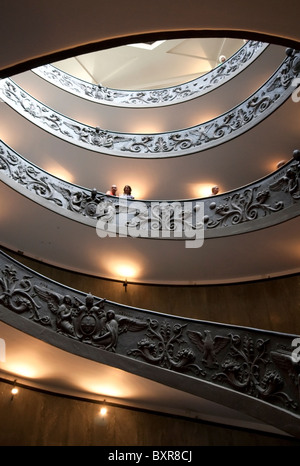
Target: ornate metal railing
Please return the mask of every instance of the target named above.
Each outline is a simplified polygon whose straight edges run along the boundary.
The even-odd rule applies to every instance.
[[[300,160],[299,151],[295,149],[292,160],[266,177],[246,186],[233,191],[207,198],[175,201],[128,200],[107,195],[94,189],[83,188],[55,177],[25,159],[0,140],[0,180],[30,199],[62,215],[95,228],[100,237],[121,235],[148,238],[190,240],[238,234],[263,228],[283,222],[300,214]],[[196,247],[197,243],[190,242],[190,247]]]
[[[267,48],[269,44],[256,41],[249,41],[243,46],[236,53],[225,62],[202,76],[189,82],[174,86],[161,89],[143,90],[128,90],[114,89],[105,87],[100,84],[92,84],[71,75],[50,64],[39,67],[31,70],[36,74],[51,83],[60,88],[77,96],[91,101],[97,103],[114,106],[129,107],[154,107],[163,106],[180,103],[199,97],[227,82],[247,67]]]
[[[300,54],[295,51],[291,51],[277,70],[267,82],[255,93],[242,103],[221,116],[200,125],[189,128],[171,132],[149,134],[119,133],[85,125],[58,113],[35,99],[19,87],[9,78],[0,81],[0,88],[2,99],[16,111],[29,120],[46,131],[71,143],[90,150],[116,156],[152,158],[180,156],[201,151],[226,142],[250,129],[272,113],[290,96],[294,89],[291,82],[300,74]]]
[[[62,349],[143,376],[232,407],[238,405],[240,410],[259,418],[296,436],[300,436],[300,353],[300,339],[297,335],[283,334],[243,327],[195,320],[129,307],[69,288],[40,275],[0,252],[0,319],[4,322]]]

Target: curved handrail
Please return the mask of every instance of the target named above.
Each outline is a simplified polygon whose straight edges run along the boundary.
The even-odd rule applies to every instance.
[[[180,156],[202,151],[228,141],[242,134],[263,120],[278,108],[290,96],[294,89],[291,84],[300,72],[300,52],[292,51],[273,75],[260,89],[239,105],[220,116],[200,125],[173,132],[147,134],[127,133],[114,132],[88,126],[60,114],[35,99],[8,78],[0,81],[0,88],[2,92],[2,99],[16,111],[35,124],[46,131],[66,141],[86,149],[114,156],[152,158]]]
[[[71,353],[88,358],[205,398],[233,408],[238,404],[240,411],[258,418],[295,436],[300,437],[299,377],[300,371],[298,349],[300,338],[294,335],[185,318],[127,306],[75,290],[45,277],[24,266],[0,251],[0,320],[26,333]]]
[[[165,106],[184,102],[201,96],[215,89],[237,75],[252,63],[270,44],[250,40],[225,62],[202,76],[198,78],[182,84],[161,89],[143,90],[130,90],[114,89],[105,87],[100,84],[92,84],[69,74],[50,64],[30,70],[42,78],[60,88],[77,96],[96,103],[113,106],[138,108],[143,107],[154,107]]]
[[[94,189],[85,188],[69,183],[50,174],[28,161],[0,140],[0,179],[15,190],[39,204],[59,214],[95,228],[100,237],[121,235],[146,238],[189,240],[189,247],[198,247],[203,239],[239,234],[260,229],[283,222],[300,214],[300,162],[299,151],[294,151],[294,157],[281,168],[262,179],[233,191],[206,198],[179,200],[129,200],[107,195]]]

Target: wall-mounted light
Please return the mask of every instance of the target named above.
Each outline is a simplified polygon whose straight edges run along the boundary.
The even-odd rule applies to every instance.
[[[18,393],[18,389],[16,385],[16,381],[15,379],[11,392],[12,395],[11,400],[13,400],[15,395]]]
[[[107,407],[105,403],[105,400],[104,400],[100,408],[100,413],[101,417],[105,417],[107,414]]]
[[[276,166],[277,169],[281,168],[281,167],[287,163],[285,162],[287,161],[283,160],[279,162],[278,162]]]
[[[122,280],[123,286],[126,293],[127,290],[128,282],[128,278],[135,277],[137,274],[137,267],[133,264],[117,264],[115,268],[116,271],[119,276],[119,281],[121,277],[125,277]]]
[[[218,194],[220,190],[219,186],[212,183],[201,183],[203,184],[199,184],[195,187],[194,194],[195,192],[195,197],[203,198],[210,197],[210,196]]]

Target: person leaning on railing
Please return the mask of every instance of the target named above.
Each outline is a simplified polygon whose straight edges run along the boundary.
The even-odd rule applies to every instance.
[[[117,187],[114,183],[111,187],[112,188],[105,193],[108,195],[117,196]]]
[[[131,187],[129,185],[125,185],[123,190],[123,194],[119,197],[130,199],[134,199],[134,198],[131,193],[132,191]]]

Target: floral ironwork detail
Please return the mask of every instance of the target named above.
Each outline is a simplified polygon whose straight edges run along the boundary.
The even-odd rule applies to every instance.
[[[218,228],[226,228],[254,221],[283,210],[299,202],[300,196],[300,163],[297,159],[299,151],[294,151],[294,159],[275,173],[246,188],[242,188],[231,193],[216,196],[209,198],[187,201],[133,201],[127,202],[123,199],[106,195],[93,189],[82,188],[52,176],[28,161],[0,141],[0,176],[3,181],[10,184],[9,180],[13,180],[18,191],[18,186],[35,195],[34,199],[38,202],[40,197],[43,201],[49,201],[49,209],[53,204],[57,208],[61,209],[61,213],[68,216],[68,212],[78,215],[78,221],[83,223],[94,222],[95,227],[98,219],[102,219],[107,225],[116,225],[131,235],[131,230],[135,230],[143,237],[187,238],[193,232]],[[200,214],[203,207],[204,215]]]
[[[300,403],[300,360],[296,360],[292,357],[291,353],[288,348],[279,348],[275,351],[271,351],[270,354],[271,358],[275,365],[283,374],[283,379],[287,376],[292,382],[295,387],[297,387],[298,393],[298,400]]]
[[[153,202],[148,204],[144,203],[143,208],[131,209],[133,210],[132,218],[126,223],[126,227],[131,228],[138,228],[142,236],[142,232],[146,232],[150,229],[153,233],[163,231],[170,237],[169,233],[173,232],[176,237],[176,232],[182,233],[184,231],[201,230],[204,225],[202,219],[196,218],[195,214],[200,208],[198,204],[194,202],[189,203],[184,201],[178,202]],[[134,202],[131,206],[134,208]]]
[[[270,194],[268,190],[259,191],[259,186],[253,188],[249,188],[241,192],[234,193],[233,195],[223,198],[222,203],[218,204],[215,202],[210,203],[210,209],[215,211],[215,217],[211,218],[207,216],[203,219],[207,224],[207,228],[214,228],[221,225],[225,227],[228,226],[228,221],[230,221],[230,225],[234,225],[258,219],[261,211],[264,215],[284,209],[284,202],[279,200],[275,202],[274,207],[266,203],[270,196]]]
[[[298,52],[293,52],[288,54],[282,64],[269,80],[254,94],[241,104],[222,115],[212,120],[194,127],[179,130],[175,132],[144,134],[110,132],[104,129],[91,127],[75,121],[58,113],[37,101],[8,78],[0,82],[3,100],[17,111],[37,125],[55,135],[69,142],[94,151],[119,156],[142,157],[151,158],[177,156],[198,152],[227,141],[243,133],[266,117],[287,99],[292,91],[291,81],[299,74],[300,69],[297,64],[299,60]]]
[[[76,190],[66,186],[57,183],[53,185],[57,192],[61,194],[66,201],[66,208],[71,211],[88,217],[95,218],[97,217],[97,211],[99,204],[105,202],[105,195],[101,193],[98,193],[96,189],[90,191],[80,190]]]
[[[296,161],[290,165],[290,166],[279,180],[277,180],[269,186],[271,191],[278,191],[276,192],[282,191],[287,193],[296,201],[300,199],[300,161]],[[294,151],[296,155],[293,157],[297,156],[298,151]]]
[[[21,279],[18,278],[17,271],[12,265],[5,265],[4,269],[2,269],[2,277],[0,277],[0,304],[19,314],[29,313],[29,318],[44,325],[50,325],[50,320],[48,316],[39,316],[39,310],[41,306],[35,302],[34,297],[32,294],[32,285],[30,280],[32,277],[28,275],[24,275]]]
[[[240,393],[289,410],[294,414],[299,414],[300,390],[300,361],[294,361],[292,357],[292,346],[295,336],[233,326],[229,326],[166,315],[120,305],[92,295],[79,292],[49,280],[24,267],[1,252],[0,257],[0,302],[1,314],[6,309],[33,321],[33,325],[47,326],[47,331],[64,339],[64,345],[67,339],[88,345],[97,351],[101,350],[169,371],[186,375],[195,379],[222,386]]]
[[[204,217],[204,222],[207,229],[237,225],[245,222],[252,221],[273,213],[278,212],[298,202],[300,198],[300,150],[294,150],[293,159],[286,167],[282,167],[274,176],[260,185],[241,190],[230,195],[226,196],[217,196],[215,200],[209,203],[209,209],[205,209],[207,213]],[[209,211],[214,213],[208,214]]]
[[[152,107],[175,104],[189,100],[200,96],[223,84],[243,70],[255,60],[268,46],[268,44],[255,41],[247,41],[247,43],[231,57],[225,62],[204,75],[192,81],[171,87],[160,89],[129,91],[117,89],[111,89],[99,84],[91,84],[68,74],[54,66],[50,65],[45,65],[31,70],[37,75],[68,92],[97,103],[127,107]]]
[[[222,372],[217,373],[212,376],[212,380],[217,380],[224,381],[239,391],[264,400],[271,398],[280,399],[287,408],[297,409],[298,405],[288,394],[282,391],[284,387],[284,380],[274,367],[267,368],[271,363],[270,355],[267,350],[268,339],[259,338],[255,340],[248,335],[242,336],[236,334],[231,336],[232,340],[229,352],[222,364]]]
[[[79,214],[85,217],[96,218],[102,215],[97,213],[97,207],[102,204],[103,216],[112,202],[103,193],[99,193],[96,189],[89,190],[77,187],[54,177],[35,166],[0,142],[0,170],[19,185],[26,188],[30,192],[48,201],[52,202],[57,206]]]
[[[136,357],[140,356],[147,362],[169,369],[177,371],[185,371],[190,370],[205,377],[206,372],[195,363],[196,358],[194,353],[183,338],[183,331],[187,324],[181,326],[178,322],[172,326],[169,322],[163,321],[160,325],[157,320],[151,319],[148,322],[148,330],[145,337],[137,343],[138,349],[133,349],[128,351],[128,355],[132,355]]]
[[[98,219],[102,219],[108,226],[116,224],[130,235],[132,230],[136,230],[141,237],[153,237],[182,238],[194,232],[219,228],[228,228],[257,220],[281,211],[299,202],[300,196],[300,164],[298,150],[294,151],[293,159],[279,170],[252,186],[214,197],[188,201],[132,201],[128,203],[123,199],[106,195],[93,189],[82,188],[52,176],[28,161],[0,141],[0,176],[3,181],[10,184],[9,180],[13,180],[16,184],[16,190],[20,186],[36,196],[35,200],[49,201],[49,208],[53,205],[66,215],[70,212],[78,215],[78,221],[83,223],[94,222],[95,227]],[[203,207],[204,215],[198,214]]]

